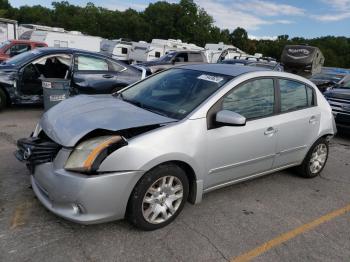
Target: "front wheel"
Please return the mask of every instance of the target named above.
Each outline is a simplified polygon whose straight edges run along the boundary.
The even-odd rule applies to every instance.
[[[312,146],[299,169],[299,171],[300,175],[306,178],[312,178],[318,176],[322,171],[327,161],[329,152],[329,147],[328,142],[325,138],[321,138]]]
[[[184,171],[179,166],[168,164],[167,164],[156,167],[144,175],[135,187],[130,197],[128,205],[128,220],[137,227],[144,230],[154,230],[165,226],[172,222],[176,218],[183,208],[188,196],[189,189],[189,185],[187,177]]]

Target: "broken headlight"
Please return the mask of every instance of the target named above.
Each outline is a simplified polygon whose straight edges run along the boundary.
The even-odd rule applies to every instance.
[[[127,144],[125,140],[120,136],[100,136],[102,137],[91,138],[84,141],[78,144],[73,151],[69,157],[65,165],[65,170],[80,172],[89,173],[97,171],[97,170],[104,159],[110,154],[119,148]]]

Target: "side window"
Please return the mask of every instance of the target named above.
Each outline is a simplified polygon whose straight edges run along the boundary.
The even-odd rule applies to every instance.
[[[274,83],[273,79],[256,79],[248,82],[234,89],[224,97],[222,107],[222,109],[232,111],[238,113],[242,115],[248,119],[258,118],[268,116],[273,114],[274,112],[275,97],[274,96]]]
[[[119,72],[125,69],[125,67],[115,62],[109,61],[109,71]]]
[[[108,64],[106,60],[105,59],[87,56],[82,55],[78,55],[75,61],[75,65],[77,69],[78,70],[97,71],[108,71]]]
[[[299,82],[294,81],[290,80],[279,80],[280,91],[281,97],[281,112],[286,112],[301,109],[308,107],[308,96],[305,85]],[[311,94],[312,96],[312,91]]]
[[[199,53],[189,53],[188,58],[189,62],[203,62],[203,59],[201,54]]]
[[[175,58],[177,62],[188,62],[188,54],[186,53],[180,53],[176,55],[176,58]]]
[[[312,88],[308,86],[306,86],[307,96],[308,106],[314,106],[315,104],[314,97],[314,93]]]
[[[69,71],[71,67],[72,56],[67,54],[54,54],[56,55],[51,55],[42,57],[30,63],[35,65],[35,67],[40,74],[47,78],[58,78],[65,79],[68,77]]]
[[[155,52],[155,57],[159,58],[161,55],[162,54],[158,51]]]
[[[124,47],[121,48],[121,53],[124,54],[128,54],[128,49]]]
[[[16,44],[14,45],[6,51],[6,54],[13,55],[17,55],[30,50],[30,45],[24,44]]]

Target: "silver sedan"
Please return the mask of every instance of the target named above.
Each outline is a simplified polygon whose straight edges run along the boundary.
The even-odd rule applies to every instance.
[[[153,230],[167,225],[177,217],[187,201],[195,204],[201,202],[203,194],[216,189],[292,167],[302,176],[309,178],[319,175],[326,164],[329,151],[328,142],[336,131],[330,106],[313,83],[301,77],[286,73],[263,70],[255,67],[245,67],[221,64],[205,64],[184,66],[164,71],[139,82],[111,96],[90,96],[80,95],[62,102],[45,113],[31,137],[18,140],[17,158],[26,163],[30,170],[33,190],[43,205],[57,215],[78,223],[89,224],[121,219],[127,217],[131,223],[144,230]]]

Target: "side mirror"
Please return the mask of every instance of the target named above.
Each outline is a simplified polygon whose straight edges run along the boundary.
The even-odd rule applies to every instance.
[[[215,122],[222,126],[242,126],[246,125],[246,118],[238,113],[227,110],[220,110],[216,115]]]

